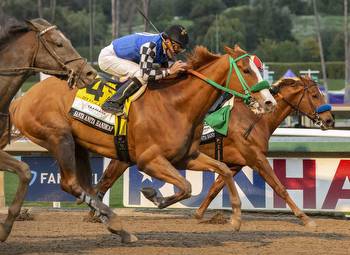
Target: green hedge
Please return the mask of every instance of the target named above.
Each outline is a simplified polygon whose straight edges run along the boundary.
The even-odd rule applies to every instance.
[[[275,72],[274,77],[275,81],[276,80],[283,76],[284,73],[289,69],[290,69],[297,75],[299,75],[299,71],[302,70],[308,70],[306,69],[316,70],[320,71],[319,78],[322,79],[321,66],[322,65],[318,62],[314,62],[294,63],[272,63],[267,62],[266,64],[269,66],[269,70]],[[345,69],[344,62],[340,61],[335,61],[333,62],[327,62],[326,64],[327,74],[327,78],[332,79],[344,79],[345,75]]]

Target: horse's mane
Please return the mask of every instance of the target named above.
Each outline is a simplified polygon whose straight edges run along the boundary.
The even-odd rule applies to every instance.
[[[277,81],[270,86],[274,87],[278,87],[287,86],[293,83],[297,82],[301,80],[301,77],[294,77],[292,78],[282,78]]]
[[[219,58],[221,56],[213,53],[209,52],[207,48],[203,46],[196,46],[192,52],[192,53],[187,56],[187,62],[189,66],[193,69],[197,69],[202,66],[211,62]]]
[[[189,54],[187,56],[187,61],[186,59],[187,64],[190,69],[197,69],[219,58],[220,58],[221,55],[214,54],[210,52],[209,52],[207,48],[203,46],[196,46],[193,51]],[[150,82],[148,87],[150,88],[154,85],[155,88],[158,88],[159,84],[162,83],[161,87],[169,86],[173,85],[179,81],[187,78],[187,74],[185,72],[184,74],[180,74],[177,76],[173,78],[169,79],[163,79],[158,81],[152,82]]]
[[[29,31],[29,29],[28,25],[23,22],[21,22],[14,18],[4,14],[2,10],[0,8],[0,50],[11,40],[15,38],[16,35]]]

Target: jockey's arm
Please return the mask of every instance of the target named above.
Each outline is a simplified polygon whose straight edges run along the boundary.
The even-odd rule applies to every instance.
[[[167,68],[161,68],[160,65],[154,63],[154,61],[156,57],[156,44],[152,42],[148,42],[148,43],[143,44],[140,49],[140,55],[141,53],[139,67],[140,65],[142,79],[146,81],[159,80],[164,78],[168,76],[169,75],[168,70]]]

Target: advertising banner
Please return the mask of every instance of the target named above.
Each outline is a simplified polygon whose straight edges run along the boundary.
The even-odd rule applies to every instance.
[[[304,210],[329,211],[350,211],[350,159],[320,158],[275,158],[269,160],[270,164],[274,170],[279,179],[286,188],[293,199],[300,208]],[[282,210],[287,208],[285,203],[257,173],[248,167],[244,167],[234,178],[237,189],[242,202],[242,209]],[[156,189],[159,195],[166,196],[172,195],[177,189],[170,185],[151,177],[140,171],[135,167],[130,167],[124,175],[124,194],[123,201],[125,206],[136,207],[155,207],[152,203],[145,198],[140,191],[142,187],[152,187]],[[192,185],[192,197],[177,203],[172,208],[198,207],[206,196],[210,187],[216,178],[216,174],[209,172],[198,172],[182,170],[181,173]],[[209,208],[222,209],[230,209],[230,204],[229,195],[225,187],[213,201]]]
[[[20,159],[29,165],[31,171],[32,177],[29,185],[29,189],[26,196],[25,201],[74,201],[77,199],[75,197],[63,191],[60,186],[60,181],[61,177],[59,172],[59,168],[55,159],[49,156],[24,156]],[[100,157],[90,157],[90,163],[92,171],[92,183],[96,184],[103,172],[104,166],[104,158]]]

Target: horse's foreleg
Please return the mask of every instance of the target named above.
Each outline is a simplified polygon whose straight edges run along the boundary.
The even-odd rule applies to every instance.
[[[238,231],[240,229],[241,221],[241,202],[232,177],[233,175],[232,171],[223,163],[212,158],[200,152],[197,157],[188,161],[186,169],[192,170],[201,171],[209,170],[217,173],[221,175],[229,191],[232,210],[231,224],[233,225],[234,229]]]
[[[19,214],[22,205],[28,188],[31,177],[30,169],[29,169],[28,165],[22,162],[15,159],[11,156],[5,152],[0,150],[0,169],[15,173],[19,176],[19,183],[14,200],[12,202],[8,210],[8,214],[6,219],[4,223],[0,223],[0,241],[5,241],[9,235],[12,229],[13,224],[16,218]]]
[[[83,189],[79,181],[79,179],[86,188],[92,187],[89,182],[89,178],[82,178],[83,172],[90,174],[90,169],[82,169],[85,168],[89,168],[89,163],[82,163],[88,159],[87,152],[83,150],[75,153],[75,143],[71,134],[69,132],[64,134],[60,134],[51,138],[50,143],[50,151],[52,151],[60,167],[61,177],[61,181],[60,183],[63,190],[75,196],[81,201],[86,203],[91,209],[95,210],[97,215],[100,219],[107,227],[110,232],[120,235],[123,242],[133,242],[137,240],[137,238],[123,228],[120,218],[106,205],[101,202],[97,197]]]
[[[301,211],[292,199],[288,193],[286,189],[280,181],[274,172],[265,156],[261,155],[257,161],[257,163],[254,169],[257,169],[259,173],[264,179],[271,187],[289,206],[295,215],[300,219],[301,219],[304,225],[310,227],[315,227],[316,223],[311,219],[303,212]]]
[[[223,188],[225,184],[225,182],[221,175],[219,175],[216,179],[215,181],[210,188],[207,195],[203,201],[202,202],[200,206],[196,211],[194,217],[198,219],[202,219],[205,212],[212,201],[218,194]]]
[[[75,143],[75,149],[76,169],[76,175],[78,179],[80,186],[86,191],[90,194],[95,194],[93,193],[92,180],[92,175],[90,163],[89,158],[89,154],[87,150],[77,143]]]
[[[142,192],[145,197],[151,201],[160,208],[164,208],[179,201],[187,198],[191,196],[191,185],[178,171],[167,159],[160,155],[155,155],[152,153],[147,153],[147,152],[139,157],[138,164],[140,170],[151,176],[168,183],[172,184],[177,187],[179,191],[173,195],[168,197],[157,197],[156,191],[151,187],[146,187],[142,189]]]
[[[112,186],[119,178],[125,171],[129,166],[129,164],[125,162],[117,160],[111,160],[109,164],[98,182],[94,188],[94,194],[102,201],[105,194]],[[88,215],[87,219],[92,221],[95,222],[95,212],[91,209]]]
[[[203,201],[202,202],[200,206],[196,211],[194,217],[198,219],[204,218],[203,217],[203,216],[210,204],[215,198],[218,194],[223,188],[225,184],[225,182],[221,175],[219,175],[216,179],[215,181],[210,188],[207,195]],[[236,175],[241,168],[239,166],[238,170],[237,168],[231,168],[231,169],[233,172],[233,177]]]

